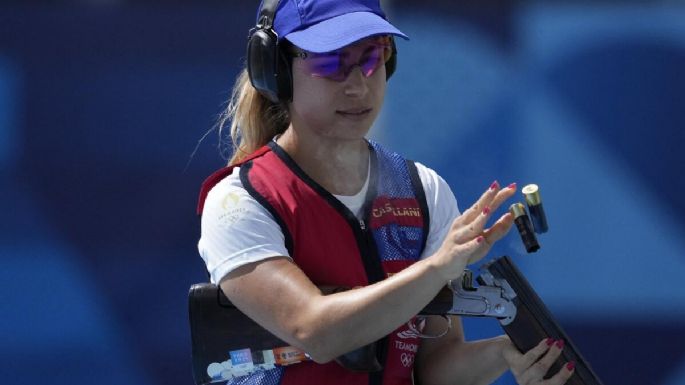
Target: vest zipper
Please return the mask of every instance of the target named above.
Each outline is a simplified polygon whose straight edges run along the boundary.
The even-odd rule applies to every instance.
[[[357,218],[350,210],[349,214],[358,222],[360,232],[359,233],[358,245],[359,245],[361,255],[364,262],[366,272],[370,285],[387,277],[383,269],[382,264],[371,230],[368,228],[367,221],[369,217],[367,212],[362,218]],[[365,205],[365,212],[369,210],[370,204],[368,201]]]
[[[372,232],[368,228],[364,219],[358,219],[359,226],[361,234],[361,244],[360,250],[363,258],[368,258],[372,261],[371,266],[375,265],[375,268],[371,267],[371,271],[366,271],[369,276],[369,284],[385,279],[386,275],[382,267],[382,262],[375,244]]]
[[[375,272],[383,275],[375,278],[381,280],[385,278],[385,274],[382,268],[382,264],[371,233],[368,229],[364,219],[358,219],[359,227],[361,231],[361,237],[363,241],[363,247],[360,247],[360,252],[366,255],[366,257],[378,261],[381,272]],[[368,375],[368,385],[381,385],[383,381],[387,356],[388,342],[389,344],[388,337],[384,337],[372,344],[376,344],[376,360],[383,368],[382,370],[369,372]],[[369,284],[373,283],[370,276]]]

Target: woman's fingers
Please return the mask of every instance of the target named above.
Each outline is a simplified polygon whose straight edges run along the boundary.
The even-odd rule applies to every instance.
[[[499,190],[491,202],[490,207],[495,210],[505,201],[511,197],[516,193],[517,189],[517,183],[512,183],[505,188]]]
[[[575,363],[573,362],[569,362],[562,367],[556,375],[547,380],[542,384],[547,385],[564,385],[573,374],[574,372]]]
[[[550,368],[555,361],[561,354],[563,347],[563,340],[552,341],[547,352],[527,369],[524,372],[521,376],[521,380],[524,384],[531,383],[535,383],[542,380],[549,371]],[[551,343],[547,339],[546,344]]]
[[[503,355],[510,367],[512,372],[517,379],[521,377],[532,365],[540,359],[540,357],[548,351],[554,340],[550,338],[539,342],[536,346],[524,354],[520,353],[512,344],[503,350]]]
[[[573,373],[574,369],[574,363],[568,363],[562,367],[562,369],[549,379],[544,380],[544,377],[548,372],[550,368],[562,353],[564,344],[563,340],[556,340],[549,338],[539,342],[539,344],[524,354],[520,353],[512,344],[504,348],[503,355],[516,379],[519,384],[523,385],[532,384],[555,385],[561,385],[565,383]]]
[[[462,222],[457,226],[456,231],[456,239],[458,243],[465,242],[483,233],[484,227],[491,215],[491,210],[487,205],[474,219],[467,223]]]
[[[500,217],[496,223],[492,226],[484,231],[483,235],[486,241],[491,245],[495,242],[502,238],[510,229],[514,221],[514,216],[508,212],[501,217]]]
[[[491,185],[481,196],[475,203],[460,215],[457,219],[459,224],[467,224],[471,222],[480,215],[485,207],[489,207],[496,194],[500,191],[500,187],[498,182],[494,181]]]
[[[493,212],[498,209],[501,204],[516,193],[516,182],[501,190],[497,181],[495,181],[481,196],[474,205],[465,211],[462,215],[458,217],[455,223],[460,226],[468,225],[479,218],[479,216],[485,212]]]
[[[461,259],[466,263],[471,263],[470,260],[475,255],[485,255],[489,249],[489,247],[485,241],[484,236],[478,236],[460,245],[457,248],[457,253],[462,255]]]
[[[467,224],[462,223],[458,224],[455,224],[455,240],[459,243],[467,241],[476,236],[481,235],[485,236],[485,240],[491,245],[495,242],[503,237],[510,229],[514,219],[512,215],[508,212],[499,218],[495,224],[486,230],[485,226],[492,215],[492,211],[496,209],[496,205],[494,208],[486,207],[481,212],[474,220]],[[507,192],[505,199],[509,197]]]
[[[490,250],[491,246],[485,239],[485,237],[481,235],[474,239],[477,243],[477,247],[470,252],[466,256],[466,265],[469,265],[479,261],[484,257],[485,257],[489,250]]]

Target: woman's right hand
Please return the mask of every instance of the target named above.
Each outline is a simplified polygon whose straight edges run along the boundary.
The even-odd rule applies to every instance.
[[[508,212],[500,217],[491,227],[485,228],[486,224],[491,215],[497,210],[502,203],[515,194],[517,185],[513,183],[502,190],[496,180],[481,196],[476,203],[454,220],[448,233],[440,248],[433,257],[437,263],[443,276],[446,280],[457,279],[463,272],[465,267],[482,259],[487,253],[495,242],[503,237],[509,230],[513,223],[513,216]]]

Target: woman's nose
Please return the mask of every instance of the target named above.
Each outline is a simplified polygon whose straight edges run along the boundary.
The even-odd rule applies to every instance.
[[[355,97],[360,97],[364,96],[368,91],[368,79],[363,75],[361,67],[357,65],[358,66],[353,67],[344,82],[344,90],[346,96]]]

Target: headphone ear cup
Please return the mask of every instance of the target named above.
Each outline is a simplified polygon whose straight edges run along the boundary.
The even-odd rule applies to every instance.
[[[270,30],[262,29],[258,29],[253,32],[248,41],[247,52],[247,68],[250,81],[254,88],[258,90],[261,94],[273,102],[277,104],[279,94],[278,67],[281,60],[278,50],[277,38]]]
[[[288,102],[292,101],[293,91],[292,73],[291,68],[292,59],[285,51],[285,50],[279,47],[277,50],[277,66],[276,79],[278,86],[278,99],[282,102]]]
[[[397,51],[395,43],[393,38],[392,43],[392,52],[391,56],[385,64],[386,76],[386,81],[393,75],[396,69],[397,63]]]

